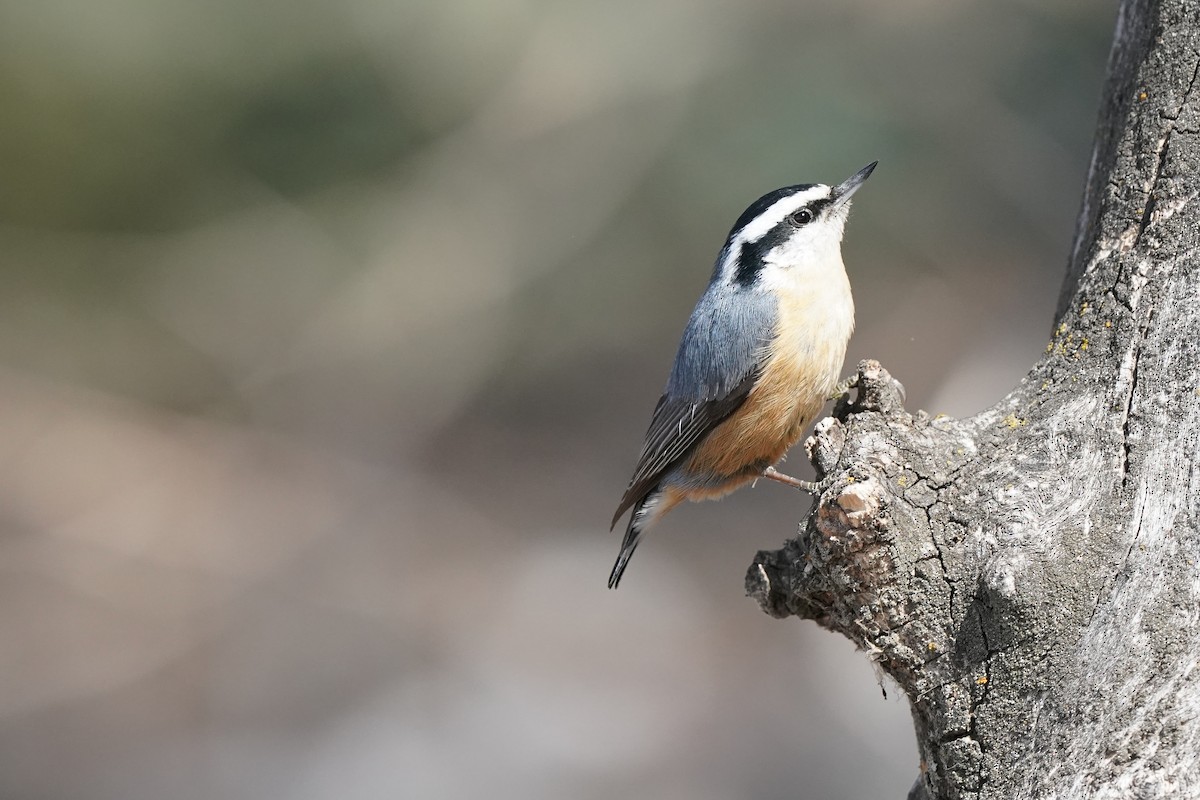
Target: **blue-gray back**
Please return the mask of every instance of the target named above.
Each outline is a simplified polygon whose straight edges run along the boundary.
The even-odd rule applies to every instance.
[[[671,398],[696,403],[724,398],[756,367],[773,332],[777,314],[777,300],[765,290],[723,282],[718,274],[713,279],[694,309],[686,327],[666,388],[666,395]]]
[[[777,311],[776,300],[763,289],[728,283],[722,280],[719,260],[713,279],[689,319],[665,391],[654,412],[634,474],[613,518],[613,525],[628,508],[644,499],[660,482],[665,474],[684,458],[704,437],[741,406],[756,382],[765,348],[773,332]]]

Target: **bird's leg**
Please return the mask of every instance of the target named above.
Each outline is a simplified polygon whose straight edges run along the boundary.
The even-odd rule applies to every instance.
[[[827,400],[837,400],[844,396],[852,389],[857,387],[858,383],[858,375],[856,374],[850,376],[838,383],[828,397]]]
[[[778,471],[772,466],[768,466],[762,474],[763,477],[812,494],[820,494],[833,483],[833,477],[827,476],[824,480],[817,482],[806,481],[789,476]]]
[[[834,479],[831,475],[818,482],[804,481],[780,472],[773,466],[769,466],[762,472],[762,477],[775,481],[812,494],[819,494],[832,485]],[[837,384],[826,400],[840,400],[852,389],[858,386],[858,375],[856,374],[848,377]]]

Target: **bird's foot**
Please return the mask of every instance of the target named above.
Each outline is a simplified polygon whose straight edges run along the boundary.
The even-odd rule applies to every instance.
[[[789,476],[776,470],[773,466],[768,466],[762,474],[763,477],[815,495],[821,493],[833,483],[833,477],[829,476],[818,482],[806,481]]]
[[[858,384],[858,376],[857,373],[846,378],[836,385],[827,398],[829,400],[837,400],[848,394],[850,390],[856,388]]]

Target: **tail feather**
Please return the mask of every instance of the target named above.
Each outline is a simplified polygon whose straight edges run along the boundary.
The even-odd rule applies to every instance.
[[[608,589],[616,589],[629,561],[641,540],[642,529],[638,524],[638,515],[636,511],[631,519],[622,543],[621,550],[608,579]]]
[[[659,487],[655,487],[642,498],[633,505],[633,510],[622,543],[621,550],[608,580],[608,588],[616,589],[629,561],[641,540],[643,532],[660,516],[680,500],[663,504],[663,494]]]

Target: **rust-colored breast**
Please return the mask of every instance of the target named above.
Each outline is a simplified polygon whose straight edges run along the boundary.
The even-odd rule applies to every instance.
[[[701,493],[706,497],[723,494],[758,476],[765,467],[779,461],[820,411],[838,380],[853,322],[853,309],[844,275],[841,286],[835,285],[818,295],[787,292],[781,294],[777,335],[768,345],[760,378],[743,405],[699,444],[685,466],[685,471],[694,476],[728,477],[730,484],[718,486],[706,481],[712,489]]]

